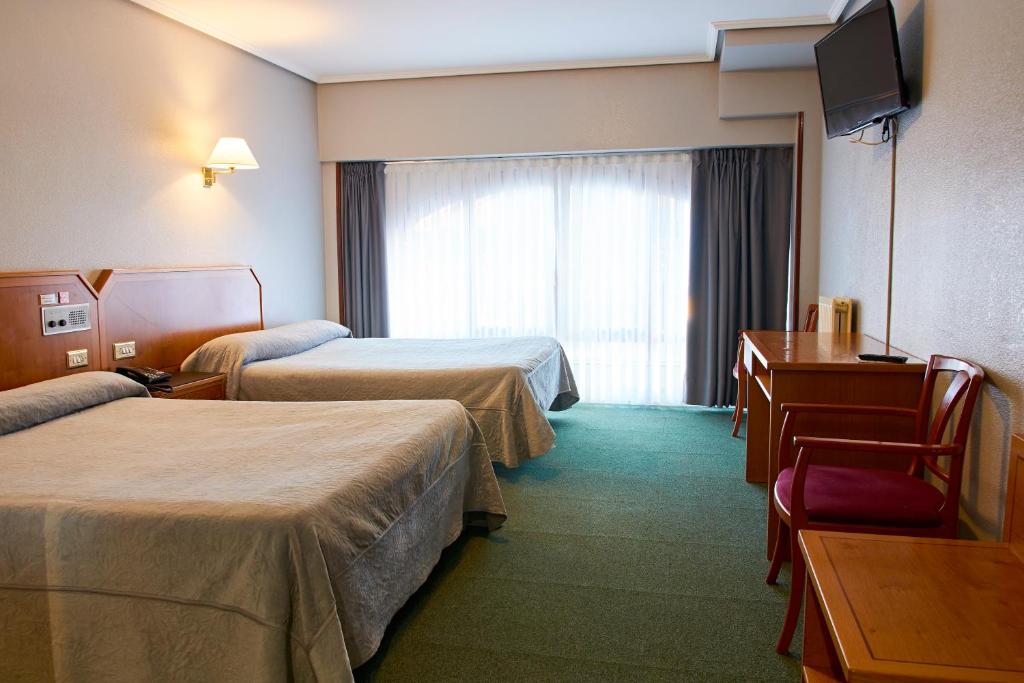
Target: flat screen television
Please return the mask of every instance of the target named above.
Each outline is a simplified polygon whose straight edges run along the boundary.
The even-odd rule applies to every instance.
[[[814,45],[828,139],[850,134],[894,116],[908,109],[907,91],[903,78],[895,16],[889,0],[873,0]]]

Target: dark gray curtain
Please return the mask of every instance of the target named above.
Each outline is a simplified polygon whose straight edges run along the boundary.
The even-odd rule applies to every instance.
[[[737,385],[731,373],[736,359],[738,331],[742,329],[781,330],[786,328],[792,201],[793,150],[789,148],[733,148],[700,150],[693,153],[691,203],[690,286],[691,313],[687,338],[687,403],[709,406],[731,405],[735,402]]]
[[[342,319],[356,337],[388,337],[388,323],[384,221],[384,162],[348,162],[339,164],[340,182],[338,239],[342,310]]]

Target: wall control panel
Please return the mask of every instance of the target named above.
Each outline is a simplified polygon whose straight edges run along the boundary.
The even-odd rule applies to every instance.
[[[86,303],[42,307],[42,332],[44,336],[82,331],[91,329],[90,305]]]

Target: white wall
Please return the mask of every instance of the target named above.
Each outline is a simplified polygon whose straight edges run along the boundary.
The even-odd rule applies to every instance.
[[[92,277],[103,267],[252,263],[263,282],[267,324],[324,316],[324,286],[320,174],[316,145],[316,97],[314,84],[125,0],[5,0],[0,27],[0,270],[79,268]],[[219,136],[245,136],[262,169],[220,177],[214,189],[202,190],[199,170]]]
[[[1024,131],[1024,33],[1024,4],[1014,0],[991,0],[981,3],[901,0],[895,1],[905,68],[915,107],[902,117],[898,146],[892,332],[893,344],[918,356],[940,353],[965,357],[981,364],[989,375],[979,405],[970,444],[962,511],[966,524],[978,535],[990,537],[1000,533],[1010,433],[1024,431],[1021,403],[1024,398],[1024,291],[1020,257],[1024,250],[1024,175],[1020,152]],[[824,143],[823,164],[821,278],[822,290],[859,299],[863,332],[884,336],[890,154],[890,146],[869,147],[838,139]]]

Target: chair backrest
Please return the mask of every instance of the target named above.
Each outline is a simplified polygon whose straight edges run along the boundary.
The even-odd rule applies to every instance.
[[[958,446],[957,454],[949,459],[948,468],[943,468],[936,457],[921,457],[911,467],[918,472],[922,465],[947,484],[947,500],[959,500],[965,444],[973,417],[974,407],[984,379],[984,371],[978,366],[968,361],[934,354],[930,359],[924,379],[918,410],[916,429],[918,443],[933,445],[944,444]],[[938,378],[950,372],[949,384],[935,410],[935,414],[931,415]],[[951,441],[942,441],[955,415],[956,420]]]
[[[817,332],[818,324],[818,304],[808,304],[803,331],[806,332]]]

